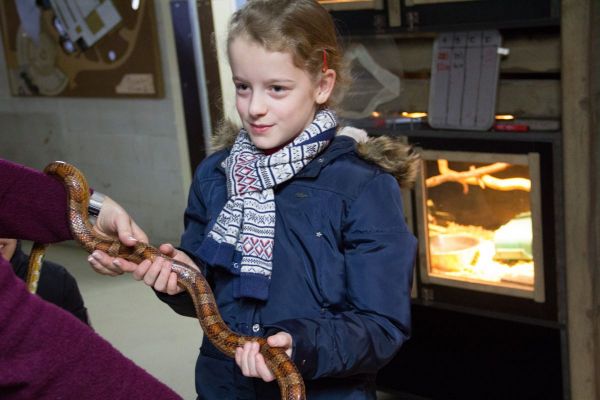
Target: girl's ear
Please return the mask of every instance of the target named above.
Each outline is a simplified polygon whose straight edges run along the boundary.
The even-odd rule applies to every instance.
[[[316,89],[316,96],[315,100],[317,104],[321,105],[327,102],[332,93],[333,89],[335,85],[336,77],[336,72],[331,69],[327,69],[326,71],[321,73],[317,88]]]

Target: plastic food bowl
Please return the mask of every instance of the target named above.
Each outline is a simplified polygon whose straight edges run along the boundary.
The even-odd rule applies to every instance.
[[[431,268],[446,271],[459,271],[475,262],[478,255],[480,242],[478,238],[472,236],[461,234],[444,234],[431,237],[429,241]]]

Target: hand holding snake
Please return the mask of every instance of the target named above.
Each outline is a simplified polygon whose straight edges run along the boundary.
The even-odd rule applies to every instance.
[[[172,270],[168,258],[158,257],[153,261],[145,260],[138,265],[122,259],[115,259],[99,251],[95,251],[90,264],[97,270],[113,265],[123,271],[131,273],[135,280],[142,281],[159,292],[174,295],[185,290],[177,284],[177,276]],[[267,382],[277,379],[269,368],[260,352],[260,348],[257,342],[246,342],[243,347],[237,347],[235,354],[235,360],[243,375],[262,379]],[[280,347],[285,349],[287,355],[290,356],[293,342],[291,335],[285,332],[280,332],[267,338],[267,343],[273,347]],[[162,244],[159,249],[163,255],[194,267],[193,261],[184,253],[175,249],[171,244]]]
[[[176,275],[177,284],[188,292],[194,303],[198,320],[204,332],[215,347],[230,357],[234,357],[237,347],[243,347],[249,342],[256,342],[267,365],[276,378],[280,388],[281,398],[287,400],[302,400],[306,398],[304,384],[301,375],[282,347],[270,347],[266,339],[240,335],[231,331],[221,318],[211,289],[204,277],[198,270],[182,262],[164,255],[157,249],[145,243],[138,242],[130,247],[123,245],[118,238],[107,238],[94,231],[88,220],[89,188],[81,172],[71,165],[63,162],[53,162],[46,167],[45,172],[55,177],[63,182],[68,194],[70,227],[73,236],[90,254],[99,249],[112,257],[118,257],[139,264],[146,260],[152,261],[160,257],[168,261],[171,269]],[[31,256],[31,260],[41,260],[45,246],[34,246]]]
[[[92,231],[97,233],[99,237],[104,237],[111,236],[111,233],[116,232],[120,242],[127,246],[135,246],[138,242],[147,243],[149,242],[148,238],[144,231],[136,224],[122,207],[110,198],[106,197],[100,214],[97,219]],[[121,275],[124,271],[118,265],[113,263],[111,258],[107,255],[105,257],[111,261],[99,262],[91,255],[88,260],[93,269],[100,274],[112,276]],[[95,252],[92,255],[99,255],[101,251]]]

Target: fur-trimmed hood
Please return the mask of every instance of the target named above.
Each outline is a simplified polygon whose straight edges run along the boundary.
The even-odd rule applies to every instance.
[[[371,137],[367,135],[366,131],[351,127],[340,127],[337,134],[353,137],[357,142],[356,152],[362,158],[367,161],[375,164],[392,175],[397,179],[400,186],[404,188],[411,187],[415,180],[418,169],[418,156],[411,147],[397,138],[387,136]],[[220,123],[212,140],[212,150],[216,151],[228,148],[232,146],[241,128],[229,119]]]

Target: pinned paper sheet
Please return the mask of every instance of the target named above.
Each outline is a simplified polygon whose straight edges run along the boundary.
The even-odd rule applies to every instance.
[[[135,73],[125,74],[119,83],[115,88],[116,93],[121,94],[151,94],[155,93],[153,77],[151,74]]]
[[[492,30],[484,31],[450,32],[440,34],[434,43],[429,100],[429,123],[433,128],[447,129],[488,130],[493,125],[494,121],[499,70],[501,37],[498,31]]]
[[[89,48],[114,28],[122,19],[117,9],[110,0],[105,1],[95,0],[50,0],[51,5],[62,25],[67,31],[70,40],[74,42],[80,41],[85,48]]]

